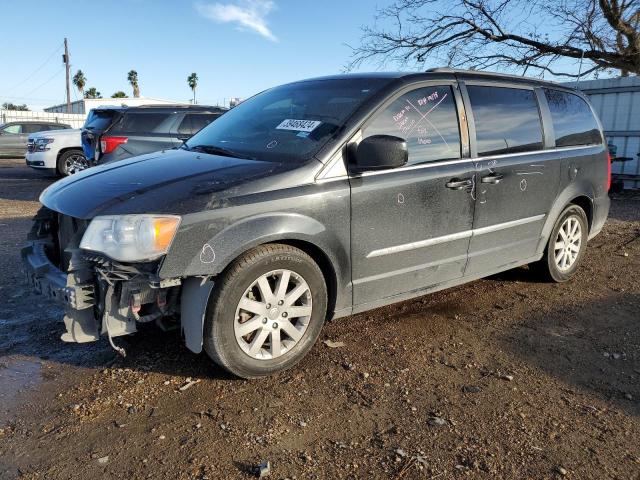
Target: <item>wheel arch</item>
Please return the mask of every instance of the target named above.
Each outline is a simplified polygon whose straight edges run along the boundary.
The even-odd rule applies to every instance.
[[[323,249],[311,242],[305,240],[291,239],[282,239],[282,240],[266,243],[269,244],[283,244],[298,248],[310,256],[319,267],[323,275],[327,289],[327,316],[329,317],[335,309],[336,298],[337,294],[338,282],[336,271],[330,258]]]
[[[209,302],[209,298],[215,286],[217,276],[205,277],[192,276],[183,281],[183,288],[181,298],[181,318],[182,330],[187,348],[195,353],[200,353],[203,347],[204,331],[204,321]],[[324,278],[327,289],[327,304],[326,321],[333,316],[338,295],[338,279],[334,265],[328,255],[322,248],[310,241],[293,238],[282,238],[277,240],[256,244],[241,251],[233,258],[226,262],[220,273],[221,274],[230,267],[236,259],[254,249],[263,245],[278,244],[288,245],[299,249],[311,257],[316,263],[320,269]]]
[[[586,182],[575,182],[570,184],[559,194],[551,207],[544,224],[537,250],[537,254],[543,254],[553,227],[559,217],[568,205],[575,204],[581,207],[586,212],[588,223],[588,228],[590,232],[593,222],[594,203],[595,194],[592,185]]]
[[[576,197],[569,201],[567,205],[574,204],[580,207],[584,210],[587,217],[588,229],[590,233],[593,221],[593,200],[585,195],[581,195]],[[563,209],[566,208],[566,204]]]
[[[75,146],[72,146],[68,147],[64,147],[59,150],[56,157],[56,160],[59,160],[61,156],[65,153],[69,151],[77,151],[84,156],[84,153],[82,147]]]

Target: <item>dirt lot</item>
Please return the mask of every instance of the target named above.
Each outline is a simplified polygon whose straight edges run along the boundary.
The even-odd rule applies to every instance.
[[[640,479],[640,195],[615,196],[610,219],[601,235],[590,243],[585,263],[574,280],[564,285],[537,283],[524,268],[447,291],[330,323],[310,355],[295,369],[265,380],[243,381],[228,377],[203,355],[195,356],[182,346],[177,333],[163,333],[152,327],[123,341],[130,356],[121,360],[106,344],[70,345],[59,341],[61,310],[28,290],[21,280],[19,248],[36,210],[38,193],[52,181],[26,169],[20,161],[0,161],[0,294],[0,478],[92,479],[97,478],[251,478],[254,466],[267,459],[271,463],[270,479],[361,478]],[[323,341],[343,342],[345,346],[330,348]]]

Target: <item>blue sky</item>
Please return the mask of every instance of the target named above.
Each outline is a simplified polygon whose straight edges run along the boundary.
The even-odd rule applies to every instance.
[[[305,0],[239,0],[201,1],[118,0],[99,2],[24,0],[17,2],[0,0],[0,15],[5,46],[0,51],[0,102],[26,103],[33,107],[62,103],[65,97],[64,74],[60,50],[53,54],[67,36],[69,43],[72,73],[81,68],[88,79],[88,87],[94,86],[106,97],[120,89],[131,95],[131,89],[126,80],[127,72],[135,68],[139,74],[141,95],[187,102],[192,97],[185,78],[194,70],[199,76],[198,103],[214,103],[233,96],[245,97],[269,87],[297,79],[340,72],[348,60],[351,50],[344,44],[357,44],[361,25],[372,22],[377,3],[364,0],[324,0],[320,2]],[[73,91],[72,100],[79,94]],[[44,63],[43,67],[32,75]]]
[[[33,110],[65,101],[64,70],[61,58],[63,37],[68,37],[73,74],[81,68],[88,80],[87,87],[96,87],[106,98],[120,89],[131,95],[131,89],[126,79],[128,70],[137,69],[142,96],[188,101],[192,96],[185,78],[192,72],[197,72],[199,79],[197,93],[198,103],[216,104],[232,97],[247,97],[269,87],[302,78],[339,73],[348,62],[351,50],[347,45],[358,45],[362,25],[373,25],[376,8],[389,4],[391,0],[113,0],[91,2],[75,0],[0,0],[0,21],[3,43],[0,53],[0,102],[27,103]],[[363,65],[360,70],[373,70],[377,65]],[[80,97],[73,87],[72,100]]]

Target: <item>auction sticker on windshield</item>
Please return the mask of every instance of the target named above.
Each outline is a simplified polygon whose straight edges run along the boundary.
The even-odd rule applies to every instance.
[[[290,130],[302,132],[312,132],[316,128],[323,122],[320,121],[306,120],[288,119],[284,119],[275,129]]]

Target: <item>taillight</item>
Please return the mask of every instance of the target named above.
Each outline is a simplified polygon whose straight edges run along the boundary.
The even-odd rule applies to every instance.
[[[117,147],[122,144],[127,143],[129,137],[117,136],[103,136],[100,141],[101,151],[103,155],[111,153]]]
[[[612,167],[612,157],[610,153],[608,153],[607,156],[607,176],[606,187],[607,191],[609,191],[611,187]]]

